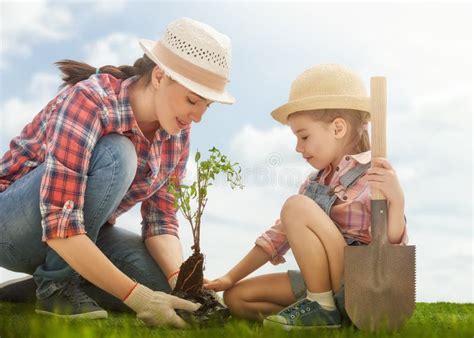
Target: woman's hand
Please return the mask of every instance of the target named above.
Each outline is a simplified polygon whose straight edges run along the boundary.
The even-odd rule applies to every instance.
[[[193,312],[197,310],[201,305],[158,291],[154,291],[143,285],[138,284],[124,301],[124,303],[137,313],[137,318],[142,320],[147,326],[171,326],[179,328],[186,328],[187,326],[186,322],[176,314],[175,309],[180,309]]]
[[[397,205],[404,206],[404,194],[395,171],[389,162],[384,158],[378,157],[376,158],[372,158],[372,167],[367,170],[368,183],[371,188],[375,188],[381,191],[389,202]]]
[[[226,290],[232,287],[233,286],[235,282],[231,279],[229,275],[225,275],[212,281],[208,281],[203,284],[204,288],[211,289],[217,292]]]

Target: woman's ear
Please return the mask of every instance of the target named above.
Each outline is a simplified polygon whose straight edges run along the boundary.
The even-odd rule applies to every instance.
[[[158,66],[155,66],[152,72],[151,79],[152,86],[156,89],[160,89],[160,85],[162,85],[164,81],[165,75],[164,71]]]
[[[334,119],[332,125],[333,123],[333,127],[334,135],[337,139],[341,139],[346,135],[347,131],[347,123],[343,118],[337,117],[339,118]]]

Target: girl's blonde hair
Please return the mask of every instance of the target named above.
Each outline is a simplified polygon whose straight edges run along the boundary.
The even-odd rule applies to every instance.
[[[370,140],[367,128],[367,124],[370,118],[369,113],[363,111],[347,109],[317,109],[319,110],[302,111],[289,115],[305,115],[309,116],[314,120],[323,122],[328,124],[332,122],[337,118],[341,118],[344,119],[349,127],[346,139],[346,145],[348,152],[359,153],[370,150]]]

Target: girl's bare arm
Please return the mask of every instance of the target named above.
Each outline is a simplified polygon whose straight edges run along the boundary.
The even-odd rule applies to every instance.
[[[205,284],[204,287],[217,291],[221,291],[226,290],[231,287],[237,282],[245,277],[269,261],[270,257],[260,246],[255,245],[243,259],[238,263],[227,273],[223,276]]]

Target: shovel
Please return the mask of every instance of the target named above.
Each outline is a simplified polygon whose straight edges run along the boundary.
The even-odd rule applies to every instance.
[[[415,246],[401,246],[388,243],[387,232],[387,201],[382,193],[376,189],[371,190],[371,228],[372,242],[366,246],[349,246],[345,248],[344,257],[345,300],[347,313],[355,326],[362,330],[374,332],[385,331],[396,331],[409,319],[415,309]],[[371,119],[372,131],[371,140],[373,157],[386,157],[386,82],[384,77],[371,77]]]

